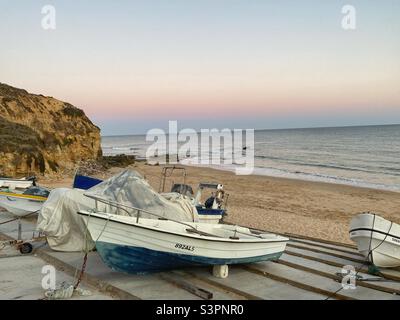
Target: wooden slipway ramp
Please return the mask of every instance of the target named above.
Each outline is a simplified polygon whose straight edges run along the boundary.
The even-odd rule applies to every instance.
[[[354,246],[303,237],[296,235],[288,235],[291,239],[284,254],[279,261],[229,267],[229,278],[221,279],[213,276],[210,268],[194,268],[148,275],[128,275],[115,272],[105,266],[96,252],[91,252],[88,257],[86,268],[82,283],[116,299],[149,299],[172,300],[188,299],[253,300],[259,299],[274,300],[287,299],[300,300],[355,299],[381,299],[400,300],[400,269],[382,269],[379,276],[367,274],[368,266]],[[44,264],[52,264],[61,272],[74,276],[82,266],[83,254],[55,252],[43,244],[33,252]],[[355,288],[342,288],[342,266],[353,266],[359,278]],[[9,219],[0,212],[0,234],[3,239],[10,239],[16,236],[17,227],[16,223],[1,225],[2,221]],[[35,227],[35,219],[23,220],[23,234],[26,239],[30,238]],[[21,255],[15,251],[4,254],[4,250],[0,250],[0,260]],[[7,273],[2,272],[1,278],[7,278]],[[0,300],[3,285],[0,280]]]

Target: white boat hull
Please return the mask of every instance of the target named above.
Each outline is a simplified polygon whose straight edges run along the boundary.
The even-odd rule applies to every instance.
[[[9,188],[14,190],[15,189],[26,189],[32,186],[33,185],[33,181],[21,179],[22,180],[12,179],[0,179],[0,188]]]
[[[369,214],[361,214],[354,217],[350,224],[350,238],[357,244],[359,252],[364,255],[365,258],[378,267],[387,267],[387,268],[400,266],[400,225],[394,223],[376,215],[367,213]]]
[[[275,235],[269,234],[262,235],[263,238],[250,238],[231,239],[225,234],[232,234],[233,227],[248,233],[248,228],[225,225],[213,225],[202,223],[189,223],[185,225],[170,221],[151,219],[140,219],[138,224],[135,218],[97,213],[78,212],[83,216],[92,238],[96,243],[96,247],[104,262],[115,270],[130,273],[145,273],[190,266],[209,265],[217,265],[247,263],[278,259],[285,249],[286,244],[289,239]],[[209,236],[201,235],[186,231],[191,228],[187,225],[191,225],[198,230],[220,236]]]
[[[18,217],[23,217],[28,215],[34,213],[38,212],[42,207],[45,200],[40,197],[30,196],[25,196],[16,194],[12,194],[4,193],[0,192],[0,207],[4,208],[9,212]]]
[[[216,224],[220,223],[220,222],[222,219],[223,218],[222,215],[210,215],[200,214],[198,215],[199,219],[200,224],[201,223]]]

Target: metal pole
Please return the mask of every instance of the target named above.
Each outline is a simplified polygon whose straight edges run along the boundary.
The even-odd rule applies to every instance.
[[[18,240],[22,240],[22,229],[21,220],[19,217],[18,222],[18,238],[17,238]]]

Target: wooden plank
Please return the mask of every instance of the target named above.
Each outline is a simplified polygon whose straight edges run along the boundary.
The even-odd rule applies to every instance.
[[[175,285],[203,299],[208,300],[213,299],[213,293],[209,291],[198,286],[188,282],[181,278],[177,275],[170,272],[168,273],[161,273],[157,275],[162,279]]]
[[[356,246],[352,244],[344,243],[322,239],[301,235],[294,234],[290,233],[284,233],[282,234],[292,239],[301,239],[313,241],[320,243],[330,244],[354,249],[358,249],[357,248]]]
[[[216,280],[212,280],[208,278],[202,276],[197,273],[193,272],[185,272],[195,278],[211,285],[227,291],[229,291],[241,296],[249,300],[263,300],[262,298],[244,291],[238,289],[221,283]]]
[[[298,257],[287,255],[283,255],[277,263],[281,263],[290,267],[320,275],[331,279],[340,282],[342,279],[342,277],[336,274],[341,272],[341,268],[327,265],[320,262],[313,261]],[[357,281],[356,284],[358,286],[362,286],[387,293],[400,295],[400,284],[395,283],[386,281],[382,278],[378,278],[382,281],[378,282]],[[377,277],[371,276],[364,273],[360,272],[357,274],[365,279],[377,279]]]
[[[286,255],[287,254],[304,258],[315,261],[321,262],[330,265],[338,267],[342,267],[346,265],[353,265],[353,262],[345,259],[336,258],[328,255],[316,253],[310,251],[293,248],[293,249],[284,251]],[[396,281],[400,281],[400,272],[394,270],[386,269],[382,269],[380,272],[385,279]],[[368,273],[368,266],[363,263],[358,264],[360,265],[355,266],[356,270],[360,270],[365,273]]]
[[[218,300],[248,300],[247,298],[241,295],[239,295],[233,292],[217,286],[205,282],[188,274],[181,270],[176,270],[172,272],[178,274],[183,277],[192,284],[195,285],[205,288],[213,292],[213,299]]]
[[[302,244],[311,245],[317,247],[334,250],[346,253],[351,254],[362,257],[363,255],[358,252],[359,251],[355,249],[351,249],[346,247],[329,244],[319,243],[314,241],[299,239],[291,239],[291,243],[295,242],[298,243]]]
[[[301,289],[323,295],[325,300],[331,298],[343,300],[354,300],[349,298],[338,293],[326,290],[313,286],[309,285],[305,283],[289,279],[285,277],[275,274],[270,273],[266,271],[261,270],[253,266],[247,265],[249,266],[243,266],[244,269],[250,272],[278,281],[282,282]]]
[[[304,290],[279,281],[259,276],[259,275],[249,272],[238,266],[230,266],[229,278],[223,279],[214,278],[209,272],[199,268],[190,273],[193,277],[204,281],[208,284],[216,286],[236,293],[251,300],[257,300],[261,299],[266,300],[297,300],[301,299],[308,300],[323,300],[327,296]]]
[[[296,256],[328,264],[333,266],[342,267],[346,265],[353,265],[355,264],[351,261],[345,259],[341,259],[336,257],[324,254],[316,253],[311,251],[294,248],[293,248],[285,250],[285,254]]]
[[[391,299],[400,300],[400,296],[394,295],[364,287],[359,286],[354,289],[347,289],[342,288],[342,284],[331,280],[325,277],[277,263],[259,263],[247,266],[245,267],[250,271],[256,272],[267,277],[273,277],[282,281],[288,281],[294,285],[304,286],[304,288],[308,288],[317,292],[323,292],[329,296],[336,297],[340,299]]]
[[[320,253],[347,260],[358,263],[364,263],[366,259],[360,259],[359,257],[355,257],[352,255],[347,254],[343,253],[338,253],[333,250],[323,249],[319,249],[309,246],[304,245],[292,244],[288,243],[290,244],[287,244],[287,248],[293,248],[305,250],[313,252]]]

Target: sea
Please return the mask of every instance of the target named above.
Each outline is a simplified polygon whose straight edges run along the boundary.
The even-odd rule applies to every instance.
[[[400,192],[400,125],[383,125],[381,126],[365,126],[269,130],[256,130],[254,134],[254,162],[255,168],[253,174],[341,184]],[[146,140],[146,135],[130,135],[128,136],[102,136],[102,146],[104,155],[113,155],[122,154],[135,155],[140,158],[145,158],[147,148],[154,142]],[[235,168],[235,164],[209,165],[217,169],[233,171]],[[183,164],[192,164],[188,159],[184,159]]]

